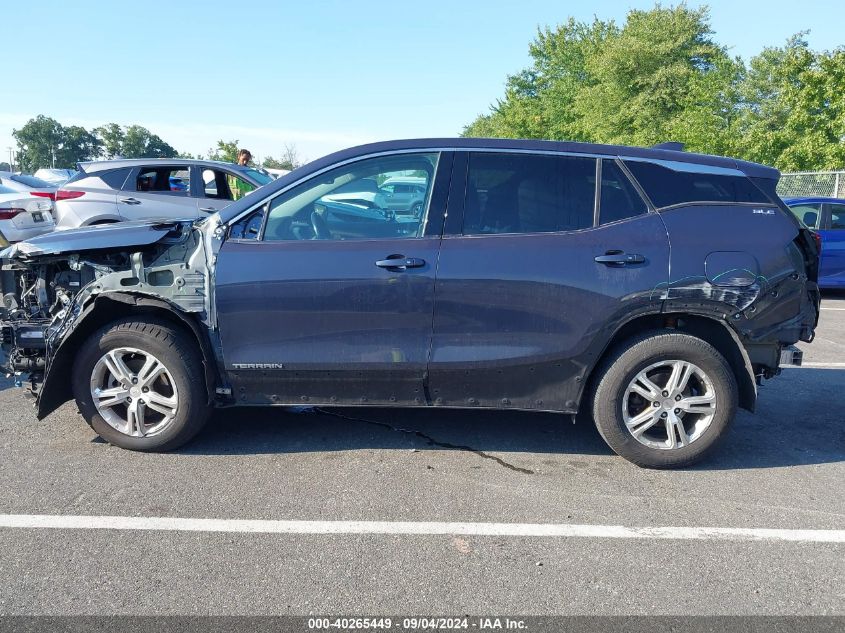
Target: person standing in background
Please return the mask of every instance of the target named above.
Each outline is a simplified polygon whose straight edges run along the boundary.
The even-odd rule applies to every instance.
[[[256,188],[255,186],[240,178],[230,175],[228,176],[229,186],[233,200],[239,200]],[[238,152],[237,157],[237,164],[240,166],[248,166],[252,159],[251,152],[245,148],[241,148]]]

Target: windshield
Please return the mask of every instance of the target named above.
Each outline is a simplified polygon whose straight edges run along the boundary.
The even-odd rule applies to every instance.
[[[266,173],[253,169],[247,169],[243,172],[257,183],[262,186],[267,184],[273,181],[273,177]]]

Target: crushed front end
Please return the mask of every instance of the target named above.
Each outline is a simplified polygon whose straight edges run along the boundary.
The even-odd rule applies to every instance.
[[[35,396],[39,404],[38,417],[46,415],[67,398],[67,394],[53,395],[46,404],[43,396],[50,382],[69,382],[60,377],[52,377],[72,370],[72,357],[56,362],[63,346],[70,337],[88,334],[80,325],[94,312],[94,305],[102,300],[134,305],[155,304],[186,318],[186,314],[196,318],[197,323],[208,323],[210,318],[209,288],[211,271],[208,265],[206,233],[200,222],[180,222],[140,224],[59,232],[14,245],[0,252],[0,283],[2,287],[2,304],[0,308],[0,331],[2,335],[2,371]]]

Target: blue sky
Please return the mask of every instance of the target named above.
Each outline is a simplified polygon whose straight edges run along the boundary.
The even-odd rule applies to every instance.
[[[629,8],[651,8],[655,3],[635,1],[571,2],[548,0],[430,0],[423,2],[317,0],[264,2],[170,1],[147,0],[142,3],[40,0],[35,2],[4,2],[0,31],[6,71],[0,94],[0,156],[7,156],[13,130],[38,113],[90,128],[105,122],[144,125],[184,152],[203,153],[219,139],[238,139],[258,155],[279,155],[285,143],[294,143],[302,156],[312,159],[331,151],[362,142],[402,137],[453,136],[502,94],[505,77],[528,64],[528,46],[538,26],[555,25],[572,16],[583,21],[597,17],[622,21]],[[711,21],[718,41],[746,60],[767,45],[779,45],[797,31],[810,30],[809,43],[816,49],[831,49],[843,43],[840,3],[826,0],[711,0]]]

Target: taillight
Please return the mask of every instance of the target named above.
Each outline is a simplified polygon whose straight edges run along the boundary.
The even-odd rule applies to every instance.
[[[83,196],[86,193],[82,191],[67,190],[63,190],[59,189],[56,193],[54,198],[56,201],[63,200],[75,199]]]
[[[820,233],[813,231],[811,231],[812,234],[816,244],[817,250],[817,251],[820,255],[822,251],[822,238]]]
[[[17,208],[0,208],[0,220],[9,220],[20,214],[25,212],[25,209]]]
[[[51,200],[55,201],[57,195],[53,192],[44,192],[30,191],[30,195],[37,197],[41,197],[48,198]]]

